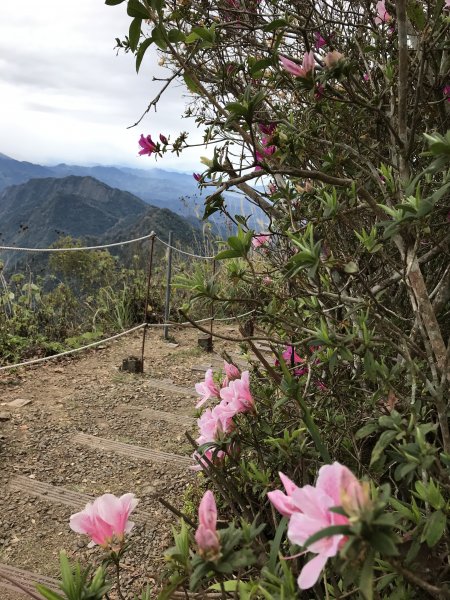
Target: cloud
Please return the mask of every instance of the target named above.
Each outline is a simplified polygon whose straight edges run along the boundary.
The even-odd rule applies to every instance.
[[[136,122],[158,91],[161,83],[152,81],[153,76],[164,77],[168,72],[157,65],[156,50],[151,46],[144,59],[139,76],[135,75],[134,56],[122,53],[117,56],[114,50],[115,38],[124,38],[130,22],[123,5],[112,7],[105,6],[102,0],[78,0],[74,3],[57,0],[41,0],[38,5],[32,0],[22,0],[19,11],[14,2],[0,2],[0,95],[2,99],[2,110],[0,114],[0,151],[19,159],[45,163],[56,162],[125,164],[143,167],[137,156],[137,140],[141,133],[157,135],[161,132],[174,137],[181,131],[189,131],[197,143],[202,140],[193,120],[182,119],[185,102],[183,86],[175,86],[169,89],[156,113],[148,114],[138,128],[129,131],[128,126]],[[195,148],[178,158],[168,154],[158,166],[190,171],[198,170],[199,156],[206,153],[203,148]]]

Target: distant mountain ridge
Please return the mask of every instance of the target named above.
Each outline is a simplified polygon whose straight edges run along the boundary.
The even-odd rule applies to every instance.
[[[129,192],[149,204],[162,208],[166,208],[182,216],[201,218],[204,209],[203,204],[207,193],[198,189],[197,183],[190,174],[168,171],[159,168],[137,169],[128,167],[106,166],[97,166],[89,167],[74,165],[60,164],[53,166],[43,166],[24,161],[19,161],[0,153],[0,191],[9,186],[24,183],[33,178],[60,178],[74,175],[82,177],[90,176],[114,188]],[[226,192],[225,197],[231,214],[243,214],[243,209],[241,197]],[[248,203],[244,212],[253,214],[252,226],[256,229],[263,227],[260,223],[267,221],[262,212],[254,207],[250,210]],[[218,225],[218,230],[224,232],[224,224],[223,219],[219,219],[214,215],[210,220]]]
[[[158,236],[166,239],[169,231],[173,230],[176,241],[181,245],[191,247],[196,236],[195,227],[187,220],[169,210],[149,205],[139,198],[130,193],[109,186],[89,176],[83,177],[70,175],[62,178],[43,178],[33,179],[21,184],[11,186],[0,192],[0,245],[45,248],[51,246],[62,234],[102,243],[116,242],[142,236],[154,231]],[[1,257],[10,269],[18,259],[18,253],[10,252]]]
[[[162,208],[167,208],[179,214],[194,214],[195,210],[192,205],[195,201],[199,202],[200,194],[196,183],[191,175],[152,168],[147,170],[110,166],[97,166],[89,167],[74,165],[60,164],[53,166],[43,166],[24,161],[19,161],[0,153],[0,192],[7,187],[27,182],[34,178],[61,178],[73,175],[83,177],[90,176],[112,187],[130,192],[146,202]],[[188,198],[188,203],[183,203],[180,198]]]

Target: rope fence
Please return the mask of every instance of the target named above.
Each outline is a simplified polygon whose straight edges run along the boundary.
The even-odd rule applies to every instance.
[[[89,250],[96,250],[120,246],[129,244],[148,239],[155,236],[153,232],[145,236],[124,241],[101,245],[92,246],[57,248],[33,248],[9,246],[0,246],[0,250],[31,252],[41,253],[64,252],[69,252]]]
[[[90,246],[77,247],[49,248],[34,248],[10,246],[0,246],[0,250],[8,251],[12,251],[44,253],[70,252],[105,249],[129,244],[145,240],[154,237],[163,245],[183,255],[195,258],[209,260],[214,260],[215,256],[206,256],[188,252],[180,249],[166,242],[160,238],[153,232],[150,234],[136,238],[124,241],[107,244]]]
[[[167,247],[181,254],[192,257],[200,259],[210,260],[214,260],[216,256],[210,256],[200,255],[184,251],[162,240],[157,236],[154,237],[161,243]]]
[[[134,332],[143,328],[163,328],[169,325],[173,327],[180,327],[193,326],[189,321],[179,323],[177,322],[161,323],[157,324],[143,323],[132,328],[109,337],[77,348],[68,350],[54,355],[39,358],[4,366],[0,366],[0,371],[3,371],[44,362],[83,351],[109,342]],[[253,313],[255,311],[253,310],[237,316],[215,319],[217,318],[211,317],[194,321],[194,323],[201,323],[213,320],[222,322],[227,321],[237,320]]]
[[[238,316],[216,318],[213,314],[209,317],[194,321],[174,322],[169,321],[166,315],[165,322],[156,324],[147,322],[141,324],[104,339],[95,341],[77,348],[71,349],[49,356],[29,360],[18,363],[0,366],[0,372],[4,371],[41,363],[77,353],[86,350],[105,344],[144,328],[143,349],[145,342],[145,332],[147,328],[164,328],[166,333],[169,325],[172,327],[192,327],[194,323],[198,324],[207,322],[211,322],[211,329],[213,322],[227,322],[240,319],[253,314],[255,310],[251,310]],[[105,249],[129,244],[150,239],[157,240],[169,249],[169,253],[175,251],[183,255],[195,258],[216,261],[214,256],[206,256],[184,251],[161,239],[152,231],[150,234],[129,240],[107,244],[91,246],[55,248],[33,248],[9,246],[0,246],[0,250],[11,251],[46,253],[85,251]],[[148,286],[150,285],[152,255],[150,261],[150,268]],[[170,279],[170,275],[167,284],[168,288],[171,286]],[[214,261],[213,266],[215,272],[215,263]],[[145,304],[148,305],[148,297]],[[168,306],[165,307],[167,312]]]

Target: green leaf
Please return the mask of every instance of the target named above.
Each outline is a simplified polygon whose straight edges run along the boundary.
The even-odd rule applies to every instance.
[[[358,430],[356,434],[356,439],[362,439],[368,436],[376,431],[378,431],[379,427],[377,423],[368,423]]]
[[[369,540],[374,549],[381,553],[382,555],[391,556],[398,556],[399,553],[393,538],[388,534],[382,531],[376,531],[370,536]]]
[[[284,19],[275,19],[275,20],[265,26],[264,25],[263,31],[268,32],[270,32],[280,28],[288,26],[290,24]]]
[[[443,511],[438,510],[432,514],[430,518],[427,519],[422,535],[422,541],[426,541],[427,545],[431,548],[437,544],[443,535],[446,529],[447,522],[446,517],[442,512]]]
[[[374,552],[373,551],[369,551],[361,571],[359,579],[359,587],[361,592],[366,600],[373,600],[373,579],[374,581],[373,572]]]
[[[168,33],[168,38],[171,43],[178,43],[183,42],[187,39],[184,33],[178,29],[171,29]]]
[[[199,91],[197,84],[192,78],[188,72],[184,72],[183,77],[184,80],[186,85],[189,90],[190,91],[194,93],[198,93]]]
[[[262,72],[267,68],[273,64],[273,59],[271,58],[264,58],[266,59],[261,59],[256,61],[249,67],[250,73],[253,77],[257,76],[260,72]]]
[[[129,28],[129,44],[130,48],[133,52],[136,51],[140,38],[142,19],[136,16],[132,21]]]
[[[216,260],[222,260],[230,258],[238,258],[242,256],[242,253],[238,250],[237,250],[230,249],[219,252],[215,257]]]
[[[271,573],[275,573],[276,569],[276,563],[278,555],[279,550],[283,536],[287,526],[288,520],[286,517],[283,517],[280,522],[277,528],[275,536],[273,540],[270,545],[271,545],[269,561],[267,567]]]
[[[416,0],[409,0],[407,4],[407,15],[413,25],[420,31],[424,30],[426,23],[426,17],[423,11],[421,4]]]
[[[167,43],[165,35],[165,32],[164,28],[160,25],[158,25],[153,29],[152,34],[152,38],[155,44],[162,50],[166,50],[167,48]]]
[[[334,535],[349,535],[351,532],[349,526],[345,525],[337,525],[333,526],[330,526],[321,530],[317,532],[311,536],[304,542],[303,546],[308,547],[314,543],[326,537],[330,537]]]
[[[137,0],[128,0],[127,10],[127,14],[132,17],[136,17],[144,19],[148,19],[150,15],[146,7]]]
[[[111,6],[118,5],[124,2],[126,0],[105,0],[105,4]]]
[[[372,452],[370,464],[371,466],[379,460],[382,454],[389,444],[394,440],[398,433],[397,431],[387,430],[382,433],[379,438]]]
[[[65,600],[64,597],[52,590],[40,584],[36,584],[36,588],[40,594],[46,598],[46,600]]]
[[[344,266],[344,271],[347,273],[351,274],[353,273],[357,273],[359,269],[358,265],[353,261],[351,261]]]
[[[140,44],[138,51],[136,55],[136,72],[138,73],[144,56],[146,51],[151,44],[153,43],[153,39],[151,37],[146,39]]]

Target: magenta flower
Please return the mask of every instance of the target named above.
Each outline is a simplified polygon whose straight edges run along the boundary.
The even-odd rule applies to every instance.
[[[266,234],[260,234],[258,235],[253,237],[252,242],[252,247],[256,249],[267,244],[270,240],[270,235]]]
[[[294,346],[287,346],[282,355],[283,358],[289,370],[293,366],[304,364],[305,360],[298,355],[295,350]],[[304,366],[298,369],[294,369],[294,375],[299,376],[303,376],[308,372],[308,368],[305,363]],[[275,361],[275,366],[279,366],[280,363],[277,358]]]
[[[161,135],[160,133],[159,138],[162,144],[166,145],[168,144],[168,140],[167,137],[165,137],[162,133]]]
[[[324,39],[320,33],[321,32],[316,32],[314,33],[315,43],[315,47],[318,51],[319,50],[324,46],[327,44],[326,40]]]
[[[199,518],[199,525],[195,533],[195,538],[200,556],[207,560],[215,560],[219,557],[220,551],[220,542],[217,530],[217,509],[213,493],[209,490],[204,494],[199,506],[198,514]]]
[[[223,408],[226,412],[227,409],[235,414],[248,412],[254,409],[254,400],[251,394],[250,390],[249,371],[244,371],[241,376],[241,378],[231,381],[227,387],[220,390],[220,396],[224,404]]]
[[[139,145],[143,148],[139,151],[139,155],[143,155],[147,154],[149,156],[157,150],[157,146],[155,144],[152,140],[150,135],[146,136],[145,138],[143,134],[141,134],[141,136],[139,140]]]
[[[261,123],[258,124],[259,128],[261,132],[262,133],[267,136],[272,136],[274,133],[276,129],[276,124],[272,123],[267,124]]]
[[[387,12],[385,5],[385,0],[380,0],[379,2],[378,0],[376,7],[377,11],[377,15],[375,18],[375,24],[379,24],[388,23],[392,20],[392,16]]]
[[[304,54],[302,64],[301,66],[294,62],[284,57],[280,57],[280,61],[283,68],[291,74],[297,77],[305,78],[314,72],[315,64],[315,58],[312,50],[309,52]]]
[[[300,510],[293,504],[292,497],[293,493],[299,489],[287,476],[280,472],[279,475],[285,489],[286,494],[279,490],[269,492],[267,495],[270,501],[273,505],[283,516],[290,517]]]
[[[370,77],[369,73],[364,73],[363,76],[364,81],[366,82],[370,81]]]
[[[219,390],[213,379],[213,370],[209,368],[206,372],[204,382],[199,383],[195,384],[195,389],[198,394],[202,396],[201,400],[197,403],[195,408],[198,408],[204,404],[208,400],[213,397],[219,398],[220,394]]]
[[[446,85],[443,89],[443,94],[447,102],[450,102],[450,85]],[[450,3],[450,0],[448,0],[449,1]],[[450,4],[449,7],[450,9]]]
[[[277,494],[273,497],[274,491],[270,499],[276,508],[283,514],[289,516],[288,537],[291,542],[303,547],[308,538],[325,528],[336,525],[346,525],[350,522],[348,517],[333,512],[329,509],[340,506],[344,503],[360,511],[369,500],[367,490],[345,466],[336,462],[331,465],[321,466],[315,487],[308,485],[298,489],[290,480],[283,481],[287,494]],[[323,538],[307,547],[307,550],[317,555],[303,567],[298,580],[299,589],[308,589],[314,586],[328,559],[336,555],[345,543],[346,536],[339,534]]]
[[[198,182],[200,182],[202,178],[202,175],[199,173],[193,173],[193,178]]]
[[[323,96],[325,91],[325,87],[320,83],[317,83],[316,88],[315,86],[314,98],[319,101],[320,100],[321,100]]]
[[[127,519],[136,506],[138,501],[133,494],[129,493],[123,495],[119,498],[111,494],[105,494],[95,499],[93,503],[88,503],[83,511],[71,515],[70,520],[70,528],[75,532],[89,535],[92,541],[89,545],[99,545],[108,549],[115,549],[116,545],[122,546],[125,534],[130,532],[135,524]]]

